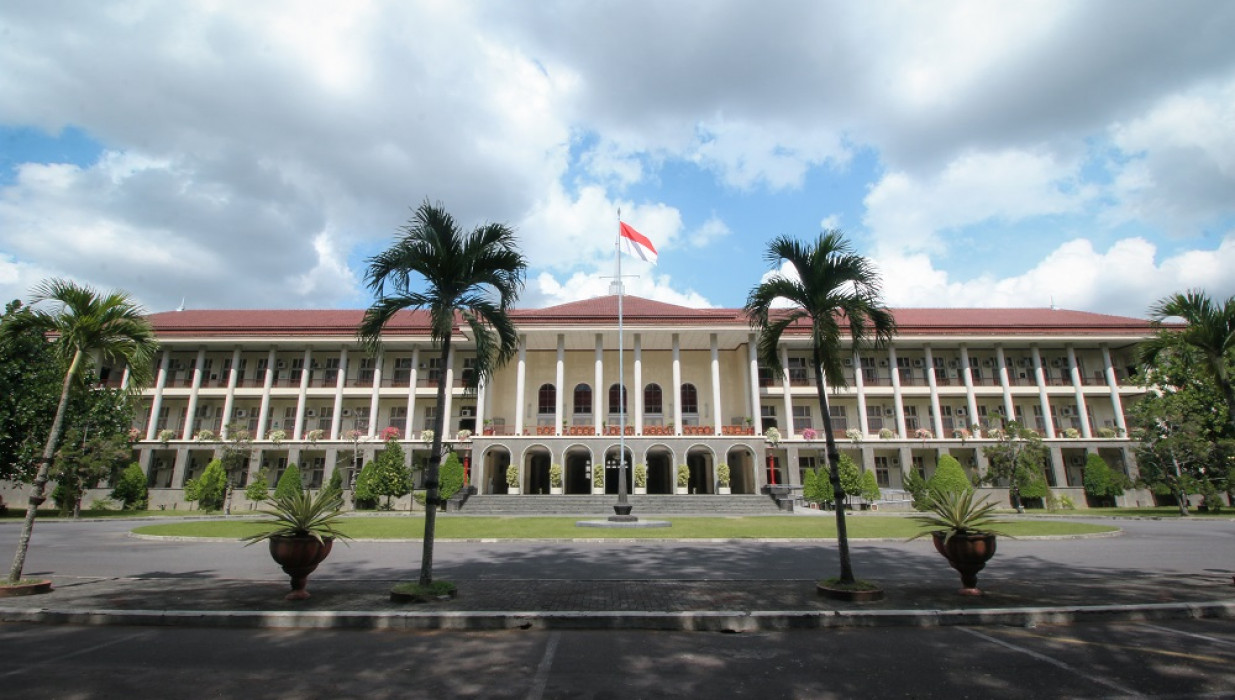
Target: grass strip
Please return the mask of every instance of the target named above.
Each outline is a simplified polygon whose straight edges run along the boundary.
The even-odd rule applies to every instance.
[[[447,539],[667,539],[835,538],[835,521],[829,517],[771,516],[742,517],[671,517],[672,528],[630,529],[579,528],[575,524],[579,517],[459,517],[439,516],[436,536]],[[262,531],[263,524],[250,520],[216,520],[149,525],[136,528],[134,533],[167,536],[238,539]],[[408,517],[350,518],[341,521],[340,529],[353,539],[414,539],[423,537],[423,518],[417,515]],[[847,520],[850,537],[854,539],[886,538],[907,539],[921,531],[918,524],[903,517],[865,516]],[[1026,520],[1001,524],[1001,530],[1012,536],[1055,536],[1089,534],[1116,531],[1116,527],[1061,520],[1054,521]]]

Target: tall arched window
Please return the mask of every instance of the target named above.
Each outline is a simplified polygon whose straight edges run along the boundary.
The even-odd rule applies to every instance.
[[[541,385],[538,392],[538,414],[553,414],[556,410],[556,387],[552,384],[547,383]]]
[[[626,392],[622,386],[616,383],[610,386],[608,404],[608,413],[615,415],[619,413],[628,413]]]
[[[576,386],[574,390],[574,414],[586,414],[590,415],[592,412],[592,392],[591,388],[588,384],[582,383]]]
[[[685,414],[698,414],[698,399],[696,387],[693,384],[688,383],[681,385],[681,411]]]
[[[663,413],[663,409],[662,388],[657,384],[653,383],[647,385],[644,390],[644,409],[646,414],[659,414]]]

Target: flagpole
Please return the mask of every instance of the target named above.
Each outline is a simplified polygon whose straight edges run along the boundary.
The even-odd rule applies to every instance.
[[[623,307],[624,285],[621,270],[621,215],[619,206],[618,211],[619,232],[615,244],[616,271],[618,287],[617,303],[618,313],[619,410],[618,498],[618,502],[614,507],[615,515],[609,519],[617,521],[633,521],[638,519],[631,515],[632,506],[628,503],[624,440],[626,415],[625,416],[627,392],[624,381],[624,332]]]

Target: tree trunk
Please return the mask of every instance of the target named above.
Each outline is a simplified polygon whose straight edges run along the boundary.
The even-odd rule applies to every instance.
[[[821,366],[821,354],[820,349],[816,343],[813,348],[813,362],[816,379],[817,391],[821,409],[827,456],[829,464],[829,479],[832,485],[835,507],[835,514],[840,564],[840,583],[847,584],[855,581],[850,557],[844,508],[845,493],[840,483],[839,470],[839,453],[834,437],[829,407],[827,401],[823,373]],[[792,415],[787,418],[792,422]]]
[[[27,510],[15,555],[9,575],[9,583],[15,583],[21,579],[27,552],[38,508],[46,499],[45,492],[51,460],[62,430],[68,402],[72,380],[80,364],[82,353],[77,349],[66,373],[62,387],[62,391],[54,419],[32,487]]]
[[[431,450],[425,476],[426,498],[425,522],[419,585],[428,586],[432,584],[433,553],[435,538],[435,525],[439,492],[438,484],[444,426],[445,422],[444,410],[447,387],[447,373],[451,339],[448,332],[442,344],[441,357],[442,372],[437,389],[437,409],[435,413]]]

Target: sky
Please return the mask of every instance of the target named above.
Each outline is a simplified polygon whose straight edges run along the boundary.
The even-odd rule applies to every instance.
[[[619,217],[653,241],[659,264],[623,259],[627,293],[687,306],[740,307],[750,289],[774,271],[764,252],[774,235],[813,240],[825,229],[839,229],[881,272],[885,302],[892,307],[1056,307],[1142,317],[1157,298],[1195,287],[1223,300],[1235,293],[1235,2],[1179,0],[832,2],[823,0],[371,1],[206,2],[9,0],[0,6],[0,298],[23,298],[43,278],[64,277],[102,289],[125,289],[150,312],[187,308],[363,308],[373,301],[365,283],[366,260],[390,245],[421,202],[441,203],[465,228],[499,222],[514,227],[530,267],[519,307],[544,307],[608,293]]]

